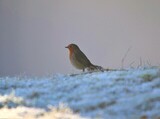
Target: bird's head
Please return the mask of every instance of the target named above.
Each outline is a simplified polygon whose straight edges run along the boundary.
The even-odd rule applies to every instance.
[[[70,44],[64,48],[68,48],[69,50],[69,51],[73,52],[71,51],[79,50],[79,47],[75,44]]]

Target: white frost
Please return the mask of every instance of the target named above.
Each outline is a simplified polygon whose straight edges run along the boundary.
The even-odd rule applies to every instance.
[[[57,109],[61,103],[66,104],[68,109],[71,109],[73,112],[81,114],[75,117],[80,118],[84,117],[88,118],[117,119],[136,119],[145,116],[148,118],[152,119],[160,117],[160,68],[145,68],[143,69],[134,69],[118,71],[99,72],[79,74],[75,75],[63,75],[59,74],[52,77],[38,78],[16,77],[12,77],[0,78],[0,106],[1,108],[0,112],[3,110],[4,106],[12,107],[12,105],[8,105],[6,101],[14,89],[14,95],[10,100],[14,104],[13,109],[20,106],[29,107],[40,109],[46,111],[50,110],[49,106],[53,106]],[[18,99],[21,100],[14,101]]]

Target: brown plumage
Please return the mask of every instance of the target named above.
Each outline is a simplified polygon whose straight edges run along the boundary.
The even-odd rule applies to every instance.
[[[68,48],[69,50],[69,57],[70,61],[74,67],[78,69],[82,69],[84,72],[86,68],[88,70],[90,71],[95,70],[99,70],[103,71],[103,68],[100,66],[93,65],[83,52],[82,52],[76,44],[70,44],[64,48]]]

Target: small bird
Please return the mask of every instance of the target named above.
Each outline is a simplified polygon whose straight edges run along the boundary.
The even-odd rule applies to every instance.
[[[69,50],[69,58],[71,63],[74,67],[78,69],[82,69],[84,73],[85,69],[86,69],[90,71],[97,70],[103,71],[103,68],[100,66],[93,65],[90,61],[86,56],[80,49],[76,44],[70,44],[64,48],[68,48]]]

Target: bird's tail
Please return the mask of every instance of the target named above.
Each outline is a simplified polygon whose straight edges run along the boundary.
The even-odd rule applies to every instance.
[[[105,70],[103,67],[91,64],[87,69],[88,71],[92,71],[96,70],[103,71]]]

